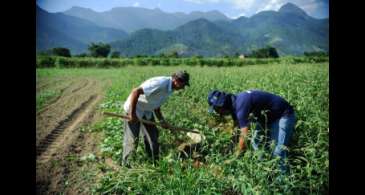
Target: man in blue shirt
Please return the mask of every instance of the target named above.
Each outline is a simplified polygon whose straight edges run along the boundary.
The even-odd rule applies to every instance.
[[[246,147],[245,138],[247,137],[250,126],[254,123],[256,127],[253,133],[252,146],[256,151],[264,141],[262,138],[266,137],[261,135],[265,134],[265,129],[269,129],[268,141],[275,140],[275,148],[272,155],[281,157],[280,165],[281,171],[286,171],[287,167],[284,162],[287,156],[287,152],[286,148],[288,145],[293,133],[296,119],[293,107],[283,98],[274,94],[258,90],[249,90],[235,95],[215,90],[209,93],[208,98],[208,102],[210,106],[210,112],[214,111],[221,115],[231,115],[236,124],[241,130],[239,141],[239,151],[244,151]]]

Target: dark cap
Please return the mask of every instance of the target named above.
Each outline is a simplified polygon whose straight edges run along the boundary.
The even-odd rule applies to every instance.
[[[190,78],[188,73],[184,70],[185,71],[179,71],[173,74],[173,76],[183,82],[185,85],[190,86],[189,81]]]
[[[216,90],[212,91],[211,91],[208,96],[208,103],[210,106],[208,112],[213,112],[214,107],[224,107],[226,101],[227,95],[226,93]]]

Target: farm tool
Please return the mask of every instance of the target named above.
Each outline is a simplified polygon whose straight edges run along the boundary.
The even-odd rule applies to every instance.
[[[168,128],[168,129],[173,130],[188,132],[189,132],[188,134],[189,138],[190,136],[197,140],[197,139],[201,139],[201,137],[200,133],[197,129],[193,129],[193,130],[180,127],[171,126],[171,124]],[[117,117],[125,119],[127,119],[128,121],[129,117],[127,116],[118,114],[109,112],[103,112],[104,115],[110,116]],[[152,125],[161,126],[161,127],[166,128],[160,123],[147,120],[143,119],[138,119],[139,121],[143,123]]]
[[[160,123],[142,119],[138,119],[140,122],[153,125],[160,126],[167,129],[180,131],[187,132],[187,136],[191,139],[188,142],[182,143],[176,148],[186,156],[188,156],[188,153],[192,153],[190,152],[199,145],[201,144],[201,143],[205,138],[205,136],[203,135],[196,129],[193,130],[180,127],[177,127],[169,125],[168,127],[165,126]],[[107,112],[103,112],[104,115],[126,119],[128,120],[130,118],[127,116],[114,113]]]

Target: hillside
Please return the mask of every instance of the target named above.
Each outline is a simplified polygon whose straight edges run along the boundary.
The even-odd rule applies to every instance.
[[[123,31],[115,29],[102,27],[98,26],[91,22],[78,18],[70,16],[65,15],[61,13],[49,13],[42,9],[37,6],[36,15],[36,40],[37,50],[43,50],[55,47],[65,47],[70,48],[72,53],[86,52],[87,46],[90,42],[109,42],[122,39],[127,37],[127,33]]]
[[[97,12],[90,9],[79,7],[72,7],[71,9],[67,10],[63,13],[67,15],[76,17],[87,20],[96,24],[100,26],[107,27],[116,28],[131,33],[141,29],[148,28],[162,30],[172,30],[179,26],[191,21],[202,18],[212,21],[222,20],[225,21],[230,20],[225,15],[217,11],[201,12],[196,11],[188,14],[182,13],[181,12],[175,13],[170,13],[164,12],[158,8],[154,9],[150,9],[133,7],[117,7],[112,9],[108,11],[101,12]]]
[[[111,45],[125,55],[155,55],[161,51],[165,51],[177,44],[184,45],[183,49],[180,53],[184,55],[193,55],[216,56],[231,55],[237,52],[242,53],[248,53],[255,49],[261,48],[269,45],[277,48],[280,55],[301,55],[306,51],[328,51],[328,19],[316,19],[309,16],[301,9],[293,4],[289,3],[283,6],[277,11],[263,11],[249,18],[243,17],[229,21],[221,21],[212,22],[205,19],[200,19],[186,23],[170,31],[165,31],[150,29],[144,29],[131,34],[128,38],[122,41],[113,42]]]

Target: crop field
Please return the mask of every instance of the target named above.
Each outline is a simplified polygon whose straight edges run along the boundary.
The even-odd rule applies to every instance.
[[[279,63],[250,65],[239,67],[174,66],[126,66],[119,68],[37,68],[37,150],[41,147],[37,160],[37,190],[44,193],[107,194],[280,194],[319,194],[328,193],[329,185],[329,71],[328,63],[300,63],[295,64]],[[238,157],[227,150],[230,143],[231,134],[236,130],[230,117],[220,119],[213,114],[208,113],[207,94],[214,89],[235,93],[251,89],[260,89],[280,95],[294,106],[297,116],[297,121],[293,141],[289,148],[290,174],[281,175],[277,165],[277,159],[270,158],[270,153],[259,150],[255,151],[249,146],[246,152]],[[147,79],[154,76],[170,75],[177,70],[186,70],[190,75],[190,87],[174,93],[162,107],[162,113],[168,122],[176,126],[200,130],[206,138],[198,147],[183,151],[178,147],[189,139],[184,132],[173,133],[165,129],[159,128],[160,158],[155,165],[145,155],[143,139],[140,139],[136,154],[131,158],[132,168],[120,167],[119,162],[122,152],[123,120],[101,115],[103,111],[123,113],[122,106],[132,89]],[[57,133],[55,137],[47,136],[53,132]]]

